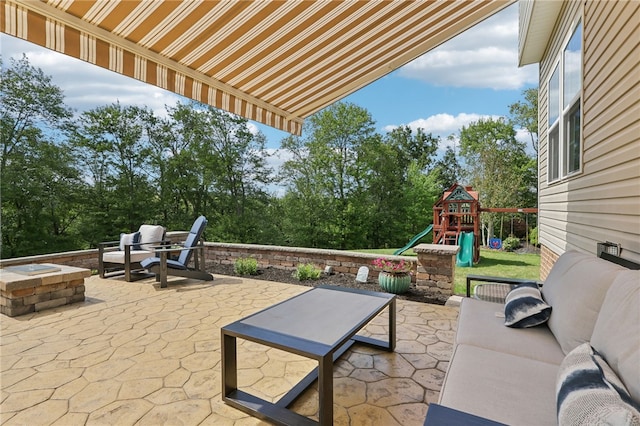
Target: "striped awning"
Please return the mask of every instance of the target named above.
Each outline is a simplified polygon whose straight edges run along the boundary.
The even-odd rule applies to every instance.
[[[300,1],[126,0],[0,0],[0,27],[3,32],[213,106],[294,134],[301,134],[303,119],[405,64],[507,6],[515,0],[345,1]]]

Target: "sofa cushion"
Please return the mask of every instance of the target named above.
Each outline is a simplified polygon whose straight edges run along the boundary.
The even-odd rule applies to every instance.
[[[553,309],[547,325],[560,344],[564,353],[567,354],[576,347],[583,343],[590,341],[594,326],[604,298],[609,287],[618,273],[626,268],[598,258],[592,255],[569,251],[560,256],[551,270],[542,289],[542,293],[545,300]]]
[[[440,395],[439,404],[510,425],[530,425],[539,426],[556,424],[555,388],[558,366],[526,358],[469,345],[456,345]],[[531,330],[509,329],[500,324],[501,329],[524,332]]]
[[[105,252],[103,255],[103,262],[112,263],[125,264],[125,251],[112,251],[110,252]],[[154,255],[155,254],[149,251],[139,250],[132,250],[130,253],[130,262],[137,263],[145,259]]]
[[[621,271],[607,293],[594,328],[591,343],[594,349],[600,353],[623,382],[634,400],[640,403],[640,271]]]
[[[132,246],[132,249],[139,249],[140,231],[132,233],[121,233],[120,236],[119,250],[124,252],[126,246]]]
[[[466,344],[558,365],[563,361],[565,355],[554,336],[546,325],[524,329],[515,329],[504,326],[504,314],[502,305],[469,298],[464,298],[461,305],[458,320],[458,326],[455,340],[455,344]]]
[[[551,313],[551,307],[544,302],[537,284],[534,282],[518,285],[508,293],[505,299],[505,325],[509,327],[518,328],[527,328],[537,326],[544,323],[548,320]]]
[[[140,246],[141,250],[145,250],[153,253],[153,247],[158,245],[164,238],[165,232],[165,228],[159,225],[146,225],[144,224],[140,226],[139,231],[141,235],[140,238]]]
[[[556,388],[558,421],[558,425],[640,425],[640,414],[631,404],[631,399],[624,385],[611,368],[599,354],[593,350],[589,343],[584,343],[570,352],[562,363],[559,370]]]

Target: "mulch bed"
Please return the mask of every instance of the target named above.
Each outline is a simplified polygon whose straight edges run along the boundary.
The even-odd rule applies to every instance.
[[[321,285],[328,285],[382,292],[376,280],[370,280],[366,283],[361,283],[356,281],[354,275],[339,273],[328,275],[323,274],[318,280],[312,280],[300,281],[292,276],[292,271],[269,267],[258,270],[258,275],[246,277],[259,280],[280,282],[283,283],[313,287]],[[399,299],[435,304],[443,305],[447,300],[440,300],[424,290],[412,286],[408,292],[396,296]],[[215,264],[208,267],[208,271],[212,273],[231,276],[237,276],[234,272],[233,265]]]

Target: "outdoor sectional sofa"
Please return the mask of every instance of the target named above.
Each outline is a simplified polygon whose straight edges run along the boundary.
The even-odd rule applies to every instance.
[[[439,405],[502,423],[513,425],[552,425],[558,423],[557,400],[557,388],[565,389],[576,356],[586,347],[592,346],[623,383],[631,399],[623,408],[631,407],[631,421],[640,401],[640,271],[632,270],[595,256],[576,252],[567,252],[560,256],[541,289],[544,302],[552,307],[547,323],[529,328],[511,328],[505,326],[504,311],[505,305],[469,298],[462,299],[453,353],[440,395]],[[574,424],[592,424],[588,417],[593,404],[608,405],[595,398],[574,393],[562,400],[569,402],[562,413]],[[613,413],[620,425],[630,419],[624,411],[616,412],[617,406]],[[596,389],[580,392],[600,392]]]

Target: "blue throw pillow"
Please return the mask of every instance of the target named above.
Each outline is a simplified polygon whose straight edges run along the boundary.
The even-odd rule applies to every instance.
[[[135,232],[130,234],[122,233],[120,235],[120,240],[119,249],[124,252],[125,248],[125,245],[130,245],[132,250],[139,250],[140,248],[139,244],[140,240],[140,232]]]
[[[577,347],[568,354],[561,363],[558,374],[556,386],[556,395],[558,424],[562,426],[567,425],[640,425],[640,413],[638,409],[638,404],[633,401],[623,383],[603,357],[596,351],[587,342]]]
[[[538,285],[534,282],[520,284],[509,292],[505,300],[505,325],[514,328],[524,328],[533,327],[544,323],[549,319],[551,312],[551,306],[545,303],[541,295]]]

